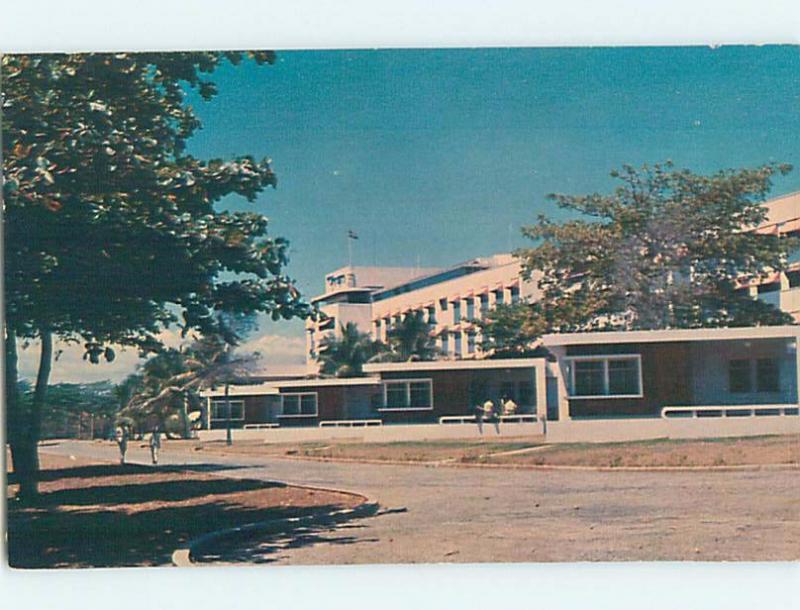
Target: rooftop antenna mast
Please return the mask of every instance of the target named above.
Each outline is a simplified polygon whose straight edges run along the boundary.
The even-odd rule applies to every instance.
[[[359,239],[358,235],[354,231],[349,229],[347,233],[348,257],[348,266],[352,268],[352,241]]]

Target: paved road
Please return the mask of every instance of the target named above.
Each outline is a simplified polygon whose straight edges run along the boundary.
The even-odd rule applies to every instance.
[[[356,491],[379,501],[386,513],[330,531],[306,544],[291,540],[249,549],[253,557],[266,553],[276,562],[291,564],[524,561],[641,560],[800,560],[800,473],[793,471],[686,472],[598,472],[439,468],[411,466],[327,463],[295,460],[194,454],[186,451],[171,451],[165,442],[162,463],[211,463],[225,476],[271,480]],[[57,446],[42,447],[44,451],[115,460],[115,447],[108,443],[64,442]],[[148,461],[147,450],[137,447],[128,452],[131,461]]]

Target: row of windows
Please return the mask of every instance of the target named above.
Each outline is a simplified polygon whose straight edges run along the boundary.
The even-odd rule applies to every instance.
[[[439,311],[447,311],[449,306],[452,306],[453,323],[457,324],[463,320],[471,321],[476,319],[476,298],[468,298],[451,301],[447,298],[439,299]],[[392,317],[387,317],[373,321],[376,331],[380,333],[381,327],[387,328],[393,324],[399,324],[403,318],[400,314]],[[417,311],[418,315],[426,315],[427,324],[437,325],[436,308],[433,306],[427,306],[424,312],[421,310]],[[485,317],[489,310],[489,295],[480,295],[480,314]],[[509,290],[511,302],[515,303],[519,302],[519,288],[513,287]],[[503,304],[505,300],[505,290],[493,291],[496,296],[496,304]],[[466,304],[464,315],[462,319],[462,300]]]
[[[598,356],[576,357],[567,359],[569,394],[574,397],[639,397],[643,396],[641,365],[641,357],[637,355],[626,355],[622,356]],[[755,359],[733,359],[729,361],[728,376],[729,393],[773,393],[781,391],[779,360],[774,358],[759,358]]]
[[[413,410],[432,409],[433,402],[432,383],[430,379],[420,379],[385,382],[383,386],[383,410]],[[310,417],[318,415],[318,394],[314,392],[303,392],[301,393],[284,393],[280,395],[281,405],[281,417]],[[211,401],[211,421],[227,420],[227,403],[224,399],[216,399]],[[244,400],[230,400],[230,420],[244,420]]]
[[[281,394],[281,417],[299,417],[316,416],[318,412],[318,397],[316,392],[307,392],[305,393],[289,393]],[[223,399],[216,399],[211,401],[211,421],[227,420],[227,402]],[[230,400],[230,420],[244,420],[244,400]]]
[[[729,389],[731,393],[753,393],[780,392],[780,364],[778,360],[773,358],[760,358],[756,359],[734,359],[729,361]]]

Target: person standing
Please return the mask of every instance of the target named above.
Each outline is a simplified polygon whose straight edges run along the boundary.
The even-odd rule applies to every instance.
[[[151,434],[150,443],[149,442],[150,448],[152,463],[157,464],[158,463],[159,451],[161,447],[161,434],[160,429],[158,424],[156,424]]]
[[[120,453],[120,464],[123,465],[125,464],[125,458],[127,449],[128,441],[129,434],[126,426],[121,425],[116,427],[115,434],[115,439],[118,445]]]

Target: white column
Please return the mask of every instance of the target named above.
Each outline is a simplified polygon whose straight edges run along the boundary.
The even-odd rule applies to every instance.
[[[539,418],[546,419],[547,417],[547,403],[546,380],[546,359],[542,358],[535,368],[536,405],[536,413]]]
[[[796,386],[796,396],[798,407],[800,407],[800,334],[795,337],[795,350],[796,372],[795,384]]]
[[[549,349],[556,356],[556,364],[555,368],[556,372],[558,400],[558,405],[559,421],[566,421],[570,419],[569,409],[568,390],[566,380],[566,360],[565,362],[566,351],[566,347],[555,347]]]

